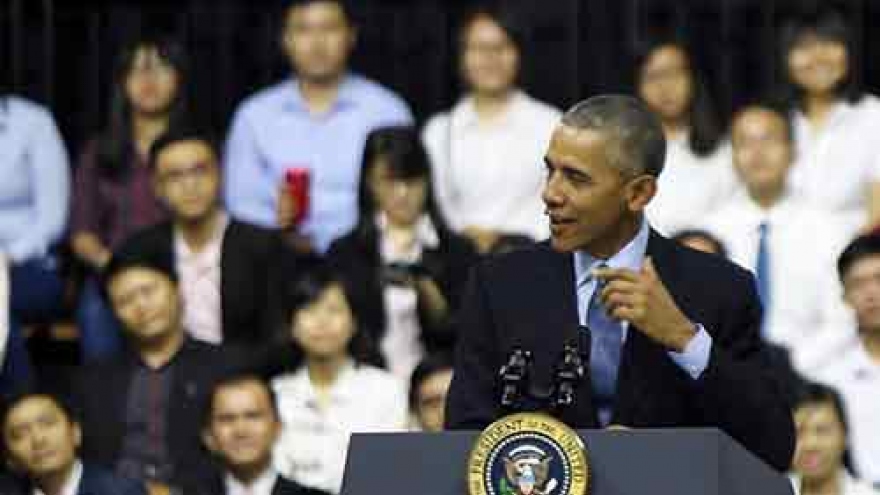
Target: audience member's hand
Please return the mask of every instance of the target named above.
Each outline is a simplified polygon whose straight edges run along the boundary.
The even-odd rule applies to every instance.
[[[100,270],[109,262],[111,255],[110,250],[102,243],[98,237],[91,233],[83,232],[74,235],[72,244],[72,248],[75,254],[83,261],[95,269]]]
[[[164,484],[152,481],[146,481],[148,495],[170,495],[172,492],[169,486]]]
[[[462,233],[469,238],[475,245],[479,253],[484,254],[490,252],[500,238],[500,234],[497,232],[479,227],[471,226],[465,228]]]
[[[281,229],[291,229],[297,226],[294,222],[297,216],[296,205],[290,193],[286,182],[282,181],[279,189],[277,205],[277,212],[278,224]]]

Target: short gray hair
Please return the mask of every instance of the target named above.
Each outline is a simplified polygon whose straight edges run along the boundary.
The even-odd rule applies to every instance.
[[[569,109],[562,118],[563,125],[579,129],[588,129],[605,133],[614,143],[608,153],[610,164],[624,174],[660,176],[665,161],[666,143],[660,121],[637,99],[627,95],[610,94],[596,96],[580,102]]]

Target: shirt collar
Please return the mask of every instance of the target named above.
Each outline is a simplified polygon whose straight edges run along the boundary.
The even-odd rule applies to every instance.
[[[428,214],[422,214],[416,222],[415,229],[416,240],[420,246],[433,249],[439,245],[439,236],[433,223]],[[388,223],[387,216],[382,212],[378,212],[376,215],[375,223],[381,238],[383,237],[388,227]]]
[[[342,367],[336,380],[330,387],[328,395],[333,403],[343,403],[356,402],[363,391],[357,389],[356,370],[356,365],[354,361],[349,359]],[[290,385],[295,389],[301,393],[305,403],[311,407],[317,406],[318,400],[318,394],[310,380],[307,366],[303,364],[295,373]]]
[[[229,216],[222,211],[219,215],[215,230],[202,251],[198,253],[193,252],[184,240],[182,235],[175,229],[174,241],[176,254],[181,260],[186,261],[203,257],[209,259],[213,263],[219,263],[220,255],[222,251],[222,244],[226,229],[229,224]]]
[[[756,225],[767,222],[770,226],[788,223],[788,214],[799,211],[794,197],[787,189],[775,204],[766,209],[762,208],[749,196],[747,191],[743,188],[735,193],[739,202],[743,204],[743,213],[745,218]]]
[[[281,102],[283,110],[301,112],[309,112],[301,92],[297,78],[290,78],[282,86],[283,97]],[[346,73],[342,78],[336,100],[331,108],[330,112],[347,108],[355,105],[358,99],[356,94],[355,81],[351,74]]]
[[[588,282],[592,277],[592,269],[598,264],[603,262],[610,268],[624,268],[636,271],[640,270],[646,255],[648,242],[650,235],[650,228],[647,220],[643,219],[639,230],[634,238],[617,253],[607,260],[601,260],[582,250],[576,251],[574,255],[574,263],[576,279],[578,286]]]
[[[63,495],[76,495],[82,479],[83,471],[82,461],[76,460],[69,476],[62,487],[60,494]],[[41,489],[35,487],[33,491],[33,495],[45,495]]]
[[[224,477],[228,495],[242,495],[246,494],[259,495],[270,495],[276,481],[278,474],[271,465],[251,483],[246,485],[231,474],[228,471]]]

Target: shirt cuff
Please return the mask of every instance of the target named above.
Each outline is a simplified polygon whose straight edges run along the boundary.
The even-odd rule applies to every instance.
[[[710,335],[701,324],[696,324],[697,333],[688,343],[682,352],[667,351],[672,360],[695,380],[699,379],[708,366],[713,341]]]

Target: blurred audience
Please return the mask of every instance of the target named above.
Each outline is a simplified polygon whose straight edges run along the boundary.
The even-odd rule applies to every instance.
[[[686,228],[692,228],[721,205],[737,188],[737,180],[733,172],[729,145],[723,140],[724,127],[717,114],[705,77],[699,72],[683,41],[670,37],[656,36],[645,42],[637,52],[635,63],[637,94],[653,113],[660,119],[667,142],[666,159],[663,172],[658,179],[658,192],[647,207],[648,218],[655,229],[668,235]]]
[[[447,394],[452,380],[453,362],[451,355],[445,353],[429,354],[420,362],[411,375],[409,394],[409,404],[411,413],[418,429],[427,432],[439,432],[444,430],[445,407]]]
[[[877,130],[880,126],[880,100],[866,93],[857,74],[860,68],[855,65],[854,32],[843,15],[829,2],[813,2],[816,6],[808,8],[787,20],[780,28],[780,95],[789,105],[793,122],[798,164],[792,171],[791,181],[795,191],[812,202],[815,207],[839,213],[849,236],[880,221],[880,151],[876,147]]]
[[[856,479],[846,465],[848,455],[847,450],[850,444],[850,435],[843,402],[840,396],[834,389],[818,384],[804,384],[794,412],[797,435],[797,443],[791,478],[797,495],[880,495],[868,484]]]
[[[522,64],[523,39],[520,27],[509,11],[481,7],[467,15],[457,35],[459,66],[466,93],[452,109],[432,117],[425,126],[423,138],[434,168],[433,179],[440,207],[453,228],[471,238],[481,252],[489,252],[501,236],[509,233],[544,239],[549,232],[540,193],[545,174],[542,159],[553,128],[561,116],[558,110],[529,96],[517,86]]]
[[[282,338],[286,340],[290,353],[286,360],[291,370],[275,378],[272,382],[284,426],[282,436],[275,451],[275,464],[279,472],[306,486],[336,493],[340,490],[350,434],[357,432],[402,431],[407,427],[407,402],[403,383],[394,376],[371,365],[375,361],[376,353],[352,308],[351,299],[340,278],[325,267],[317,267],[292,281],[284,294],[289,308],[289,328]]]
[[[841,393],[847,405],[847,419],[852,433],[850,446],[856,472],[876,485],[880,485],[880,396],[880,236],[862,236],[852,241],[841,254],[838,263],[838,272],[843,285],[845,302],[854,310],[859,336],[844,352],[835,352],[829,365],[817,371],[818,380],[831,385]]]
[[[357,186],[361,156],[366,136],[370,130],[384,125],[407,124],[412,121],[410,110],[402,99],[374,82],[348,71],[348,61],[357,37],[356,25],[343,0],[285,0],[283,47],[296,76],[251,96],[236,111],[228,139],[225,158],[226,170],[225,195],[228,208],[236,218],[267,227],[279,226],[294,232],[294,245],[303,250],[313,249],[324,253],[331,241],[352,229],[357,219]],[[298,168],[310,174],[309,202],[307,212],[291,196],[286,174]]]
[[[0,253],[8,259],[10,292],[9,312],[0,316],[9,319],[9,334],[6,358],[0,378],[0,393],[7,394],[23,388],[33,378],[22,325],[46,322],[60,311],[64,287],[56,247],[63,234],[67,220],[70,185],[68,156],[52,116],[46,109],[28,100],[0,92],[0,168],[3,172],[0,182]]]
[[[76,169],[71,226],[71,246],[75,255],[87,268],[87,276],[82,290],[77,316],[83,358],[90,360],[118,353],[121,343],[120,330],[107,301],[101,295],[99,276],[115,248],[134,231],[164,219],[167,215],[153,189],[147,163],[149,149],[155,140],[171,125],[179,123],[188,113],[185,85],[186,79],[185,57],[181,46],[173,40],[146,35],[123,48],[117,58],[111,91],[107,127],[98,137],[86,145]]]
[[[849,315],[842,302],[840,287],[833,275],[836,257],[847,240],[840,230],[838,219],[812,207],[788,189],[786,181],[793,157],[790,129],[784,116],[769,106],[751,105],[740,110],[734,117],[731,134],[735,168],[745,188],[706,220],[707,229],[718,237],[728,248],[732,259],[755,273],[759,295],[766,311],[762,327],[765,339],[788,348],[795,368],[807,374],[843,346],[851,332]]]
[[[272,464],[273,448],[280,436],[282,426],[274,392],[263,379],[255,375],[237,374],[224,379],[216,384],[208,401],[209,405],[203,435],[206,445],[222,464],[224,471],[223,476],[203,483],[197,493],[204,495],[324,495],[322,491],[306,488],[278,474]]]
[[[5,404],[0,419],[0,425],[6,462],[21,478],[21,484],[16,489],[10,486],[11,493],[4,491],[4,495],[146,495],[147,491],[143,483],[117,476],[97,465],[82,461],[78,454],[82,436],[81,428],[70,409],[58,397],[37,393],[26,393],[14,397]]]
[[[403,380],[407,379],[426,350],[451,349],[454,345],[454,315],[471,264],[477,256],[469,240],[448,229],[435,201],[427,156],[415,131],[407,126],[374,130],[367,138],[359,190],[359,222],[352,232],[332,244],[328,256],[339,272],[350,281],[352,301],[361,316],[360,322],[379,346],[388,368]]]
[[[147,481],[153,495],[167,493],[211,477],[213,466],[205,454],[199,433],[202,421],[201,413],[214,382],[233,371],[242,360],[225,350],[187,338],[184,328],[177,277],[171,257],[165,252],[146,249],[139,245],[123,244],[114,254],[105,268],[105,287],[114,310],[126,333],[127,341],[122,352],[106,360],[89,364],[82,369],[76,392],[83,428],[83,455],[127,477]]]

